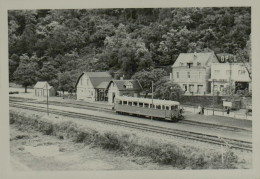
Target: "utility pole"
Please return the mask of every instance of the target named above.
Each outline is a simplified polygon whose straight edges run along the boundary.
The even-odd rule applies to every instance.
[[[48,102],[48,83],[46,83],[47,96],[47,113],[49,117],[49,115]]]
[[[154,105],[153,104],[153,80],[152,83],[152,109]],[[151,115],[151,120],[153,120],[153,117]]]
[[[58,77],[59,85],[59,95],[61,98],[61,88],[60,77],[60,73],[58,73]]]
[[[229,95],[233,94],[232,93],[232,89],[230,88],[232,88],[231,77],[232,72],[231,69],[231,64],[229,61],[229,87],[230,85],[229,91]]]
[[[213,85],[212,89],[213,95],[213,117],[214,115],[214,90],[215,92],[214,83],[214,79],[212,79]]]

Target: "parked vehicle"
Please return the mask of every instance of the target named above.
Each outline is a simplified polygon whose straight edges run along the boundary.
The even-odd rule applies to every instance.
[[[115,102],[114,109],[117,113],[126,114],[131,114],[143,116],[147,117],[162,118],[160,119],[170,120],[176,122],[182,119],[183,119],[182,110],[181,106],[180,108],[180,103],[176,101],[162,100],[155,99],[141,98],[132,97],[120,96],[121,97],[116,97]]]

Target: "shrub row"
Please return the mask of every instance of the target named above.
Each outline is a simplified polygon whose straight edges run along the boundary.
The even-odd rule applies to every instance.
[[[179,169],[198,169],[221,168],[235,168],[235,164],[237,163],[237,156],[232,151],[228,150],[224,153],[223,163],[221,153],[208,150],[206,151],[195,147],[185,146],[179,146],[171,143],[167,143],[139,137],[135,134],[111,132],[105,132],[103,133],[93,129],[80,127],[72,122],[64,122],[54,123],[48,120],[41,119],[37,117],[27,117],[20,114],[10,112],[10,123],[14,124],[25,130],[33,129],[34,130],[39,131],[46,135],[52,135],[57,136],[61,139],[66,138],[74,139],[74,142],[89,144],[93,145],[95,147],[100,147],[107,150],[115,151],[120,154],[129,155],[137,157],[145,157],[154,162],[161,164],[171,165]]]

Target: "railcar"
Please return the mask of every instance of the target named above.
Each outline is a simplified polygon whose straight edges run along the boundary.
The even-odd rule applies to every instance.
[[[142,116],[158,118],[169,120],[176,122],[182,119],[183,119],[182,113],[182,109],[180,107],[180,103],[176,101],[163,100],[153,99],[143,98],[131,97],[121,96],[115,98],[114,110],[118,113],[125,114],[129,114]]]

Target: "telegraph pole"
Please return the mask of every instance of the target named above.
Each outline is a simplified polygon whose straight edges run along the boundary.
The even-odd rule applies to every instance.
[[[154,105],[153,104],[153,80],[152,83],[152,109]],[[153,117],[151,115],[151,120],[153,120]]]
[[[49,115],[48,102],[48,83],[46,83],[47,96],[47,113],[49,117]]]
[[[213,117],[214,115],[214,79],[212,79],[213,85],[212,91],[213,93]]]

